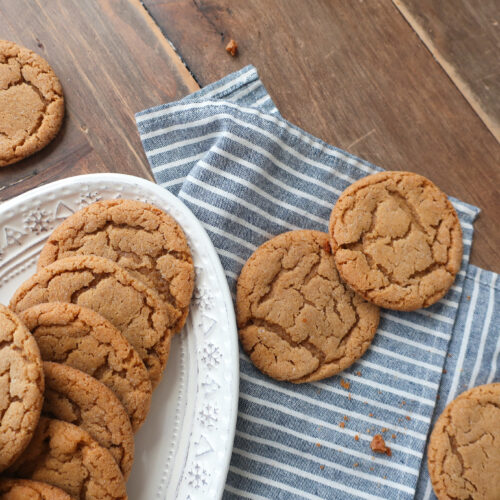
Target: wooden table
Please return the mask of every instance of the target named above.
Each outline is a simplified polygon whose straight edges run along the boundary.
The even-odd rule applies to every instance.
[[[428,176],[449,194],[479,206],[483,211],[476,225],[472,263],[500,272],[500,207],[498,189],[500,182],[500,19],[497,0],[457,0],[451,3],[428,0],[231,0],[144,0],[144,5],[138,0],[0,0],[0,37],[20,43],[46,57],[60,78],[66,95],[67,115],[60,135],[49,147],[21,163],[0,169],[0,200],[5,200],[38,185],[64,177],[91,172],[121,172],[152,178],[134,123],[134,113],[149,106],[175,100],[247,64],[254,64],[284,117],[322,139],[385,168],[411,170]],[[231,37],[239,43],[239,57],[232,58],[223,49]]]

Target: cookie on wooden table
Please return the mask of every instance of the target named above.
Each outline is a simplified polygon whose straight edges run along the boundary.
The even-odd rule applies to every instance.
[[[64,114],[64,101],[61,84],[53,71],[47,62],[37,54],[12,42],[0,40],[0,167],[17,162],[43,148],[55,137],[60,128]]]
[[[126,480],[133,465],[134,447],[134,435],[128,416],[124,408],[116,397],[108,388],[92,377],[81,371],[63,364],[48,362],[44,362],[45,386],[45,398],[42,412],[44,416],[59,419],[77,425],[89,433],[98,443],[109,451],[119,466]]]
[[[123,500],[127,498],[124,479],[118,466],[109,451],[102,447],[85,431],[79,427],[63,421],[41,417],[32,441],[18,459],[8,470],[8,475],[44,482],[60,488],[76,499],[87,500]]]
[[[5,306],[0,305],[0,471],[8,468],[26,447],[31,439],[38,423],[43,402],[44,384],[42,361],[36,341],[21,321],[18,316]]]
[[[129,416],[134,432],[138,430],[146,418],[150,407],[152,392],[152,386],[147,370],[138,353],[118,330],[104,318],[90,309],[67,303],[42,303],[20,312],[19,316],[35,337],[43,360],[63,363],[91,375],[113,391],[123,405]]]
[[[247,261],[240,274],[237,285],[237,317],[240,339],[244,349],[256,367],[264,373],[276,379],[297,382],[308,382],[329,377],[343,370],[359,359],[369,346],[375,334],[379,320],[379,309],[354,292],[342,282],[336,269],[326,233],[308,230],[297,230],[278,235],[260,246]]]
[[[133,200],[116,199],[97,202],[77,212],[68,218],[51,234],[42,250],[38,264],[38,269],[60,259],[76,255],[96,255],[105,257],[118,263],[138,279],[157,291],[166,302],[172,322],[169,326],[174,333],[179,332],[185,323],[194,286],[194,266],[186,238],[181,228],[173,218],[153,205]]]
[[[471,499],[478,500],[494,500],[500,498],[500,382],[475,387],[461,394],[447,406],[436,422],[430,438],[428,449],[428,467],[431,480],[436,495],[439,500]]]
[[[46,483],[22,479],[16,479],[0,478],[0,500],[72,500],[68,494],[59,488],[53,486]]]
[[[371,175],[354,183],[343,192],[332,210],[329,229],[336,265],[343,279],[366,299],[381,307],[398,310],[413,310],[431,305],[443,297],[452,285],[460,268],[462,255],[462,234],[458,217],[450,201],[429,179],[413,173],[391,171]]]
[[[41,269],[18,288],[11,300],[10,305],[13,310],[20,312],[37,304],[48,302],[63,302],[74,303],[93,310],[105,318],[118,329],[137,351],[148,370],[153,388],[159,383],[168,358],[172,331],[168,328],[169,320],[165,304],[158,294],[115,263],[105,258],[94,256],[76,256],[60,260]]]

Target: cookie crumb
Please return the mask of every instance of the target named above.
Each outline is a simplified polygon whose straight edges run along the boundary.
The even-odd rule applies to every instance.
[[[321,445],[318,441],[318,443],[316,443],[316,447],[321,447]]]
[[[325,466],[324,465],[320,465],[320,469],[323,470],[324,470]]]
[[[230,55],[234,57],[237,55],[238,51],[238,45],[235,40],[231,39],[227,45],[226,45],[225,49]]]
[[[373,413],[369,413],[369,417],[373,417]]]
[[[393,455],[390,448],[386,446],[385,442],[381,434],[376,434],[373,438],[373,439],[370,446],[371,446],[372,451],[379,453],[384,453],[389,456]]]
[[[351,398],[351,393],[349,393],[348,396],[349,401],[351,401],[352,397]]]
[[[346,427],[345,426],[345,423],[344,422],[340,422],[339,426],[342,428]]]
[[[391,438],[392,436],[392,439],[396,439],[396,434],[392,434]]]
[[[358,441],[359,441],[359,435],[356,434],[354,437],[355,440]]]
[[[384,433],[388,431],[388,429],[384,427],[384,428],[381,429],[381,432]]]
[[[442,370],[443,374],[445,374],[447,373],[447,370],[443,368],[443,372]]]
[[[356,374],[357,376],[361,377],[362,376],[362,372],[361,371],[357,371]]]
[[[406,416],[406,418],[405,416],[406,420],[410,421],[411,420],[410,416]]]
[[[349,390],[350,386],[350,383],[346,381],[343,379],[341,379],[340,382],[340,384],[344,389]]]
[[[359,465],[359,463],[357,462],[353,464],[353,467],[358,467]]]
[[[349,421],[349,417],[345,415],[343,416],[345,417],[343,417],[345,421]]]
[[[370,471],[374,471],[374,467],[370,467]]]

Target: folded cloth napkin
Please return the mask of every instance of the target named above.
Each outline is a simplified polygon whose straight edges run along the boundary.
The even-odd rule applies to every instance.
[[[375,339],[363,358],[339,375],[319,382],[299,385],[274,381],[257,371],[244,353],[240,353],[240,397],[236,435],[224,498],[404,499],[433,497],[424,458],[426,441],[433,420],[450,400],[468,387],[499,379],[498,316],[500,297],[495,274],[468,265],[474,220],[480,210],[452,198],[462,226],[464,242],[463,265],[452,288],[440,302],[427,309],[413,312],[383,311]],[[306,228],[327,231],[330,212],[340,193],[354,181],[382,169],[318,140],[282,118],[251,65],[175,103],[165,104],[136,114],[141,139],[157,183],[179,197],[201,221],[217,249],[233,294],[241,266],[257,247],[272,236],[288,230]],[[382,433],[392,450],[392,457],[374,454],[369,447],[375,433]]]

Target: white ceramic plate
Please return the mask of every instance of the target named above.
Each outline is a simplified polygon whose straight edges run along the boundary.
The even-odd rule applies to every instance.
[[[38,255],[50,232],[69,215],[81,208],[99,199],[126,198],[147,201],[161,208],[175,218],[185,231],[193,256],[196,272],[196,287],[186,327],[173,340],[168,364],[161,383],[154,392],[151,410],[145,423],[136,436],[135,461],[127,486],[129,497],[134,500],[167,499],[216,499],[222,496],[230,459],[235,428],[238,398],[239,376],[237,333],[232,301],[222,267],[211,241],[199,222],[184,204],[164,189],[146,180],[122,174],[92,174],[65,179],[34,189],[0,205],[0,303],[7,304],[18,286],[35,272]]]

